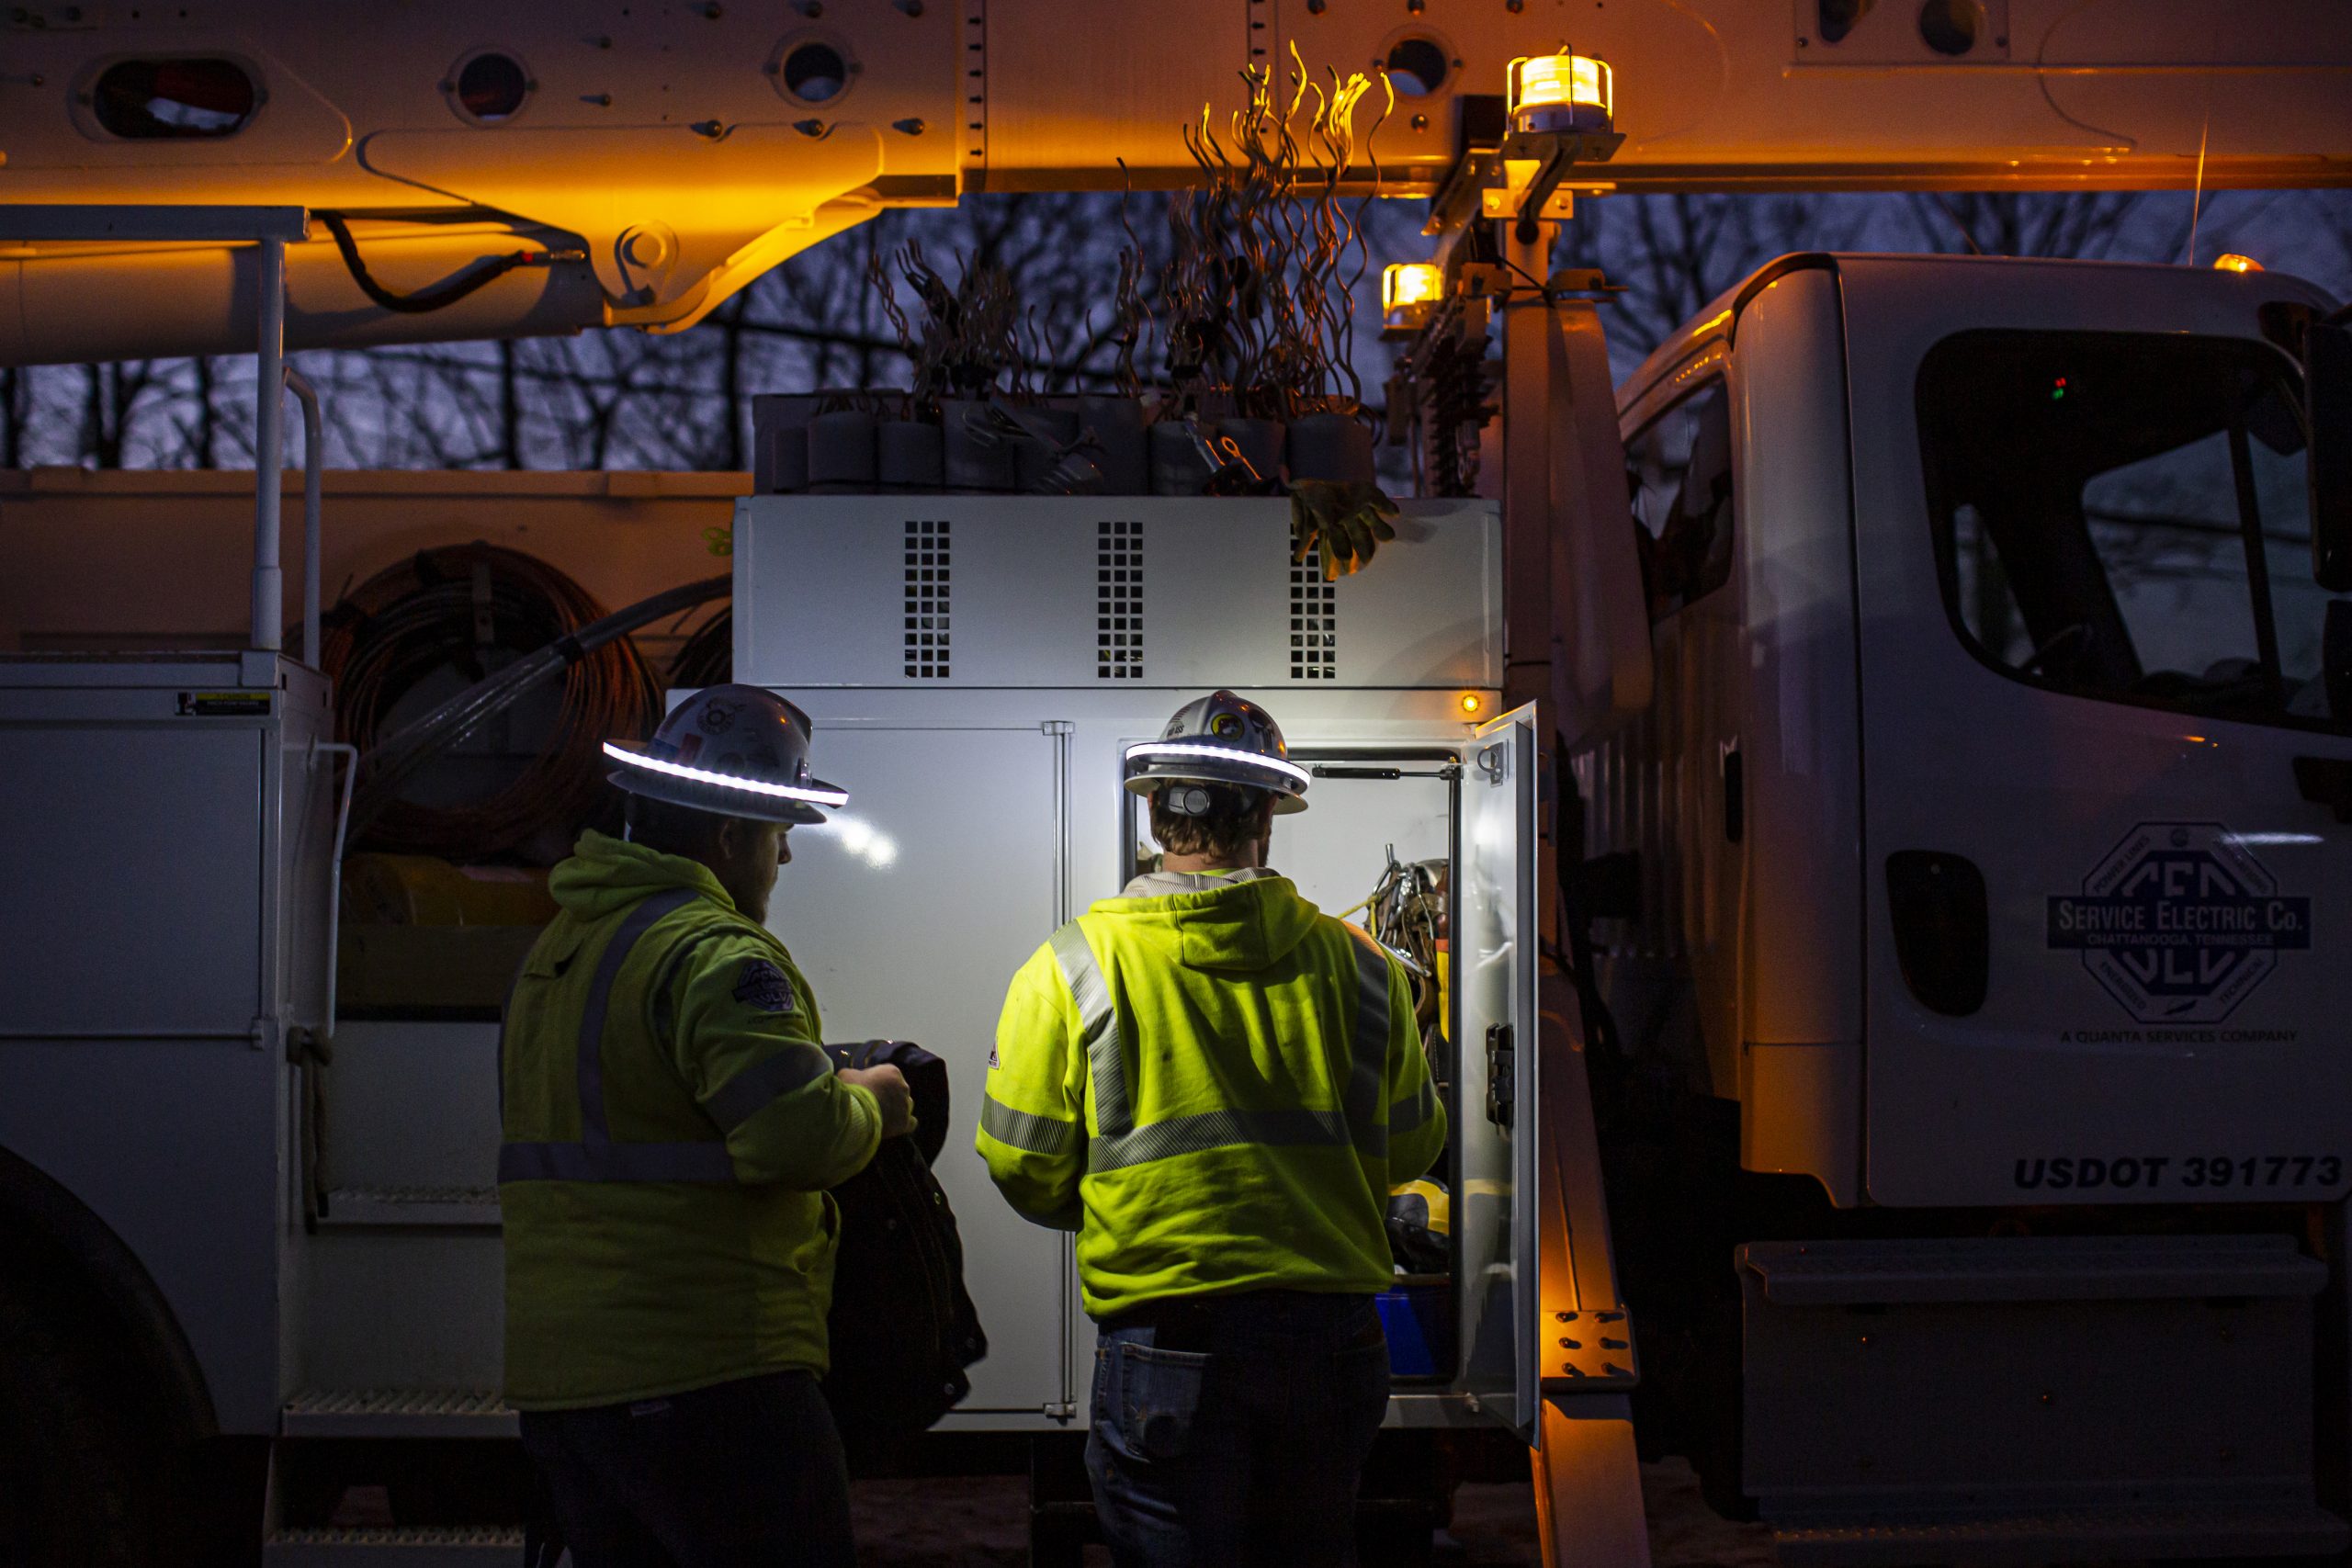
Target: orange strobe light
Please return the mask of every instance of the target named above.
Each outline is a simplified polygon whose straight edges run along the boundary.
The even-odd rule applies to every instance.
[[[1609,132],[1613,127],[1613,73],[1606,62],[1564,51],[1554,54],[1513,59],[1508,68],[1507,112],[1511,130],[1523,132]]]
[[[1417,329],[1427,320],[1433,307],[1442,299],[1444,288],[1443,272],[1437,265],[1427,263],[1389,264],[1384,270],[1382,293],[1385,327]]]

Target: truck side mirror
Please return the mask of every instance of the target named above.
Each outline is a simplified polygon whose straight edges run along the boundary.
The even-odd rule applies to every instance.
[[[2352,592],[2352,330],[2332,321],[2313,321],[2307,327],[2304,338],[2305,410],[2309,435],[2307,468],[2314,579],[2322,588],[2334,592]]]

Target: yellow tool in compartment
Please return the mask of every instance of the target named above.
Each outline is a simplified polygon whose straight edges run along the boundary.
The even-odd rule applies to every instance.
[[[1436,1023],[1440,1035],[1450,1043],[1450,1019],[1446,1000],[1450,994],[1450,939],[1440,939],[1435,946],[1435,987],[1438,999]]]
[[[493,1019],[523,956],[558,910],[547,889],[545,870],[521,867],[465,867],[429,856],[369,852],[349,857],[345,865],[339,964],[339,1010],[347,1016]]]
[[[433,856],[369,852],[347,857],[344,872],[345,920],[349,923],[418,926],[542,926],[553,919],[558,909],[547,890],[547,872],[536,868],[460,866]]]

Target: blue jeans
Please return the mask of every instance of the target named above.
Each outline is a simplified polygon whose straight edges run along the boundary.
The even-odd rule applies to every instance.
[[[579,1568],[854,1568],[847,1475],[839,1438],[814,1375],[799,1371],[769,1374],[645,1401],[579,1410],[521,1413],[522,1443],[546,1486],[552,1513]]]
[[[1087,1461],[1099,1521],[1119,1568],[1179,1568],[1240,1563],[1342,1565],[1354,1562],[1353,1517],[1357,1483],[1386,1408],[1389,1375],[1385,1340],[1370,1296],[1261,1292],[1158,1303],[1101,1325]]]

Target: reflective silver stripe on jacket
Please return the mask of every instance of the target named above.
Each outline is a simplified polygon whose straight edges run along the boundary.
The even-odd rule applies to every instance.
[[[1338,1112],[1298,1110],[1252,1111],[1223,1111],[1172,1118],[1143,1126],[1118,1139],[1097,1139],[1088,1146],[1088,1169],[1097,1174],[1166,1158],[1234,1145],[1345,1147],[1350,1142],[1347,1127]]]
[[[1078,922],[1072,921],[1057,931],[1049,943],[1078,1010],[1096,1103],[1097,1135],[1087,1145],[1087,1168],[1094,1174],[1237,1144],[1268,1146],[1353,1146],[1366,1157],[1385,1157],[1388,1134],[1382,1116],[1386,1050],[1390,1025],[1389,959],[1378,946],[1351,936],[1356,960],[1357,997],[1349,1074],[1339,1111],[1224,1111],[1170,1118],[1138,1128],[1133,1125],[1122,1036],[1107,983]],[[1029,1146],[989,1127],[990,1134],[1017,1148]],[[993,1106],[983,1105],[983,1126]]]
[[[705,1143],[626,1143],[594,1145],[583,1143],[519,1143],[503,1145],[500,1150],[499,1180],[504,1182],[534,1180],[731,1183],[736,1179],[724,1144]]]
[[[1048,942],[1080,1013],[1096,1111],[1096,1130],[1101,1139],[1114,1138],[1131,1130],[1133,1123],[1128,1094],[1124,1047],[1115,1010],[1097,960],[1078,921],[1070,921],[1057,931]]]
[[[733,1165],[722,1142],[613,1143],[604,1097],[601,1049],[610,995],[619,970],[639,941],[654,923],[700,896],[692,889],[679,888],[649,897],[633,908],[604,947],[592,980],[578,1034],[576,1077],[582,1135],[578,1143],[508,1143],[500,1149],[500,1182],[529,1180],[733,1182]]]
[[[984,1094],[980,1121],[981,1129],[997,1141],[1024,1152],[1051,1156],[1068,1153],[1076,1141],[1079,1129],[1072,1122],[1017,1111]]]

